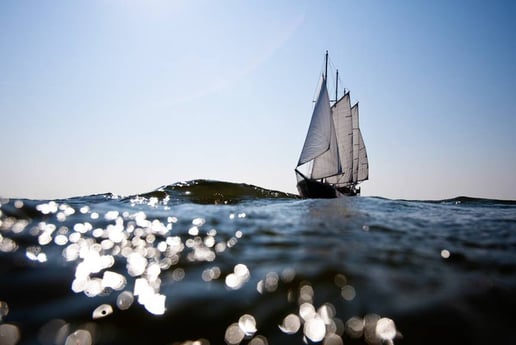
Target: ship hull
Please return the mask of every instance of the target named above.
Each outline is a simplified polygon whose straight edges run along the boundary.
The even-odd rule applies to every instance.
[[[302,198],[335,198],[345,196],[355,196],[359,194],[360,190],[353,187],[336,187],[330,184],[306,178],[298,182],[297,187],[299,193]]]

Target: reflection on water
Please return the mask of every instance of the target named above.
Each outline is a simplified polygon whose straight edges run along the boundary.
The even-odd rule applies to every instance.
[[[102,303],[93,310],[88,328],[77,328],[62,320],[53,319],[40,328],[40,341],[47,343],[92,344],[94,340],[95,323],[115,313],[114,306],[120,312],[130,309],[135,299],[152,315],[164,315],[167,311],[167,295],[161,292],[162,282],[180,282],[187,273],[189,265],[205,262],[216,263],[202,270],[201,279],[207,284],[221,279],[228,291],[241,289],[251,281],[252,272],[245,263],[237,263],[229,272],[216,264],[218,255],[238,249],[239,241],[245,238],[245,232],[239,228],[233,232],[219,231],[203,217],[195,217],[187,224],[176,216],[150,217],[142,209],[108,210],[95,209],[94,205],[75,208],[69,204],[51,201],[38,204],[34,208],[44,216],[35,224],[26,219],[3,218],[0,224],[2,231],[1,244],[2,251],[6,253],[22,249],[27,259],[43,265],[50,259],[54,263],[61,261],[56,255],[56,248],[60,249],[62,260],[75,265],[75,272],[70,288],[75,293],[81,293],[91,298],[104,297],[117,293],[114,304]],[[327,344],[341,344],[344,331],[354,338],[367,334],[356,325],[363,319],[355,317],[345,323],[337,317],[335,307],[330,303],[324,303],[318,307],[314,304],[314,290],[308,281],[304,281],[295,292],[290,289],[284,299],[286,303],[297,295],[298,309],[296,313],[285,314],[277,328],[287,335],[300,333],[311,342],[323,342]],[[224,341],[228,344],[239,344],[243,341],[253,344],[268,344],[267,336],[260,334],[260,326],[252,314],[246,313],[226,327]],[[256,284],[255,293],[262,295],[276,293],[280,284],[291,284],[297,275],[295,269],[286,267],[280,273],[269,271]],[[380,318],[376,335],[365,338],[372,345],[381,340],[392,340],[397,336],[393,320]],[[343,300],[351,301],[356,293],[343,274],[337,274],[334,278],[336,290],[340,289]],[[1,333],[6,343],[16,344],[20,338],[19,329],[14,325],[2,324]],[[229,211],[225,222],[242,221],[246,219],[246,213]],[[25,238],[32,237],[37,243],[25,247],[18,244],[16,238]],[[0,305],[0,317],[6,316],[8,312],[7,304],[3,301]],[[145,198],[131,199],[131,205],[146,205]],[[152,198],[147,205],[156,208],[161,204]],[[23,207],[23,201],[17,200],[13,203],[17,209]]]
[[[302,201],[288,198],[247,200],[232,190],[231,199],[218,192],[215,196],[202,195],[200,186],[165,187],[158,193],[122,199],[108,195],[50,201],[0,200],[0,344],[109,344],[113,343],[220,344],[318,343],[332,345],[350,343],[393,344],[412,330],[400,324],[398,317],[428,308],[428,304],[448,305],[446,299],[456,298],[456,291],[497,284],[511,287],[514,259],[512,251],[488,257],[490,265],[500,259],[499,273],[488,272],[493,278],[488,281],[474,269],[487,267],[481,240],[472,244],[475,234],[468,233],[471,216],[457,216],[462,220],[448,231],[442,230],[453,216],[428,218],[440,205],[425,205],[427,212],[421,212],[421,206],[398,202],[395,209],[387,200],[362,198],[331,201]],[[499,215],[506,229],[514,229],[511,211],[504,208]],[[202,204],[176,201],[194,195]],[[466,252],[456,244],[462,242],[474,249]],[[253,198],[265,192],[251,189],[248,194]],[[504,233],[504,246],[515,239]],[[454,213],[465,211],[452,204]],[[210,201],[227,205],[206,205]],[[413,219],[404,219],[411,211]],[[136,337],[145,333],[146,339]]]
[[[20,333],[18,327],[15,325],[6,323],[4,324],[0,324],[0,341],[2,345],[12,345],[17,344],[20,338]]]

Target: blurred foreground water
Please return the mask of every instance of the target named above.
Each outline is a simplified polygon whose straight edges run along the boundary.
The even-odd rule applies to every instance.
[[[370,197],[357,197],[327,200],[301,200],[292,195],[243,184],[198,180],[163,187],[146,194],[124,197],[108,194],[53,200],[0,199],[0,344],[310,344],[513,344],[516,316],[516,202],[466,198],[438,201],[404,201]]]

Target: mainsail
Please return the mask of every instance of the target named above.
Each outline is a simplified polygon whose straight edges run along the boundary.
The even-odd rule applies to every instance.
[[[353,134],[352,117],[350,103],[350,94],[348,92],[335,103],[332,107],[332,119],[335,125],[340,164],[342,169],[341,173],[328,179],[329,183],[340,185],[345,185],[353,182],[352,177],[353,143]]]
[[[354,182],[358,182],[359,160],[359,137],[360,133],[358,117],[358,102],[351,109],[352,118],[353,134],[353,162],[352,166],[353,170],[352,181]]]

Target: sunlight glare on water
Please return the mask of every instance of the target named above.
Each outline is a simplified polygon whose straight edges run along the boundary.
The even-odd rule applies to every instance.
[[[335,334],[330,334],[326,336],[324,340],[323,345],[343,345],[343,341],[341,337],[339,335]]]
[[[113,313],[113,308],[108,304],[102,304],[93,311],[92,315],[92,319],[97,319],[102,318],[109,315]]]
[[[396,328],[393,320],[388,318],[383,318],[379,319],[376,325],[376,335],[383,340],[387,340],[389,341],[395,338],[396,334]]]
[[[238,323],[232,323],[226,330],[225,335],[225,339],[226,343],[230,345],[234,345],[238,344],[244,339],[245,335],[245,334],[240,327]]]
[[[80,329],[76,331],[69,335],[66,339],[65,345],[91,345],[92,343],[92,339],[91,335],[89,331]]]
[[[9,308],[7,303],[3,301],[0,301],[0,323],[4,317],[8,315],[9,311]]]
[[[256,322],[255,318],[251,315],[247,314],[240,316],[238,323],[239,326],[246,336],[252,335],[257,332],[256,326]]]
[[[125,277],[122,275],[115,272],[109,271],[105,271],[103,275],[102,282],[102,286],[105,288],[111,288],[115,290],[122,290],[125,286],[127,282]]]
[[[268,345],[268,342],[266,337],[259,335],[253,338],[249,341],[249,345]]]
[[[138,302],[144,306],[150,313],[157,315],[161,315],[165,313],[165,304],[166,296],[158,293],[154,289],[145,278],[138,278],[135,282],[134,292],[134,296],[138,296]]]
[[[115,324],[122,320],[141,321],[143,308],[148,315],[168,315],[161,319],[181,324],[182,308],[198,302],[206,303],[222,315],[234,305],[238,307],[239,320],[212,320],[228,344],[240,344],[267,345],[269,340],[260,334],[273,328],[280,337],[303,338],[306,343],[316,342],[326,345],[341,345],[343,335],[376,345],[383,341],[390,342],[399,334],[392,320],[374,315],[367,315],[365,320],[354,316],[345,323],[336,316],[347,303],[354,300],[360,282],[356,283],[353,273],[336,273],[333,266],[321,266],[331,273],[320,276],[304,267],[304,255],[317,255],[325,250],[302,251],[303,246],[309,247],[314,243],[302,242],[298,236],[292,237],[271,228],[264,220],[264,209],[251,207],[243,212],[244,205],[202,208],[190,204],[160,208],[161,198],[131,198],[136,206],[127,203],[111,208],[108,203],[103,203],[72,207],[60,202],[39,203],[37,210],[45,217],[35,222],[8,216],[1,219],[0,248],[6,248],[8,233],[27,235],[21,242],[21,255],[31,260],[31,266],[45,267],[64,263],[73,272],[66,284],[72,281],[70,294],[79,293],[92,298],[80,305],[87,310],[87,320],[79,322],[71,317],[42,327],[40,332],[53,339],[43,343],[76,344],[91,344],[99,342],[101,326]],[[263,308],[269,308],[271,301],[275,304],[271,310],[281,313],[268,320]],[[192,315],[202,320],[204,312],[192,307]],[[181,341],[185,344],[208,343],[200,340],[184,341],[191,336],[184,336]],[[285,260],[286,254],[300,255],[291,262]],[[143,307],[121,313],[133,306],[135,300]],[[7,315],[0,301],[0,320]],[[194,213],[183,217],[184,209]],[[262,274],[262,279],[254,279],[255,274]],[[147,321],[157,319],[145,314]],[[373,225],[367,235],[375,232]],[[255,310],[259,323],[252,314]],[[21,327],[16,329],[20,338]],[[85,311],[78,308],[77,315]],[[12,333],[13,328],[3,327]],[[250,280],[254,286],[246,286]],[[293,247],[295,252],[287,253]],[[243,310],[249,303],[249,310]]]
[[[121,310],[125,310],[129,309],[132,304],[133,304],[134,298],[132,293],[128,291],[124,291],[118,295],[116,303],[119,309]]]
[[[342,297],[347,301],[351,301],[355,298],[356,294],[355,289],[353,286],[349,285],[346,285],[342,287],[341,292]]]
[[[326,330],[325,323],[319,315],[315,315],[306,321],[304,327],[304,333],[306,337],[312,341],[317,342],[323,340],[326,334]]]
[[[294,334],[299,330],[301,325],[301,321],[299,317],[295,314],[288,314],[283,320],[282,324],[280,325],[279,326],[280,330],[287,334]]]
[[[9,324],[5,323],[7,324],[0,324],[0,344],[3,345],[13,345],[17,344],[20,338],[20,332],[17,326],[15,325]]]
[[[362,337],[364,328],[364,321],[362,318],[356,317],[352,317],[346,322],[345,326],[346,328],[346,332],[350,337],[354,338],[358,338]]]
[[[242,264],[237,264],[234,268],[234,272],[229,274],[230,275],[226,276],[225,282],[227,287],[234,290],[240,289],[244,283],[245,283],[249,280],[250,276],[250,272],[246,265]]]

